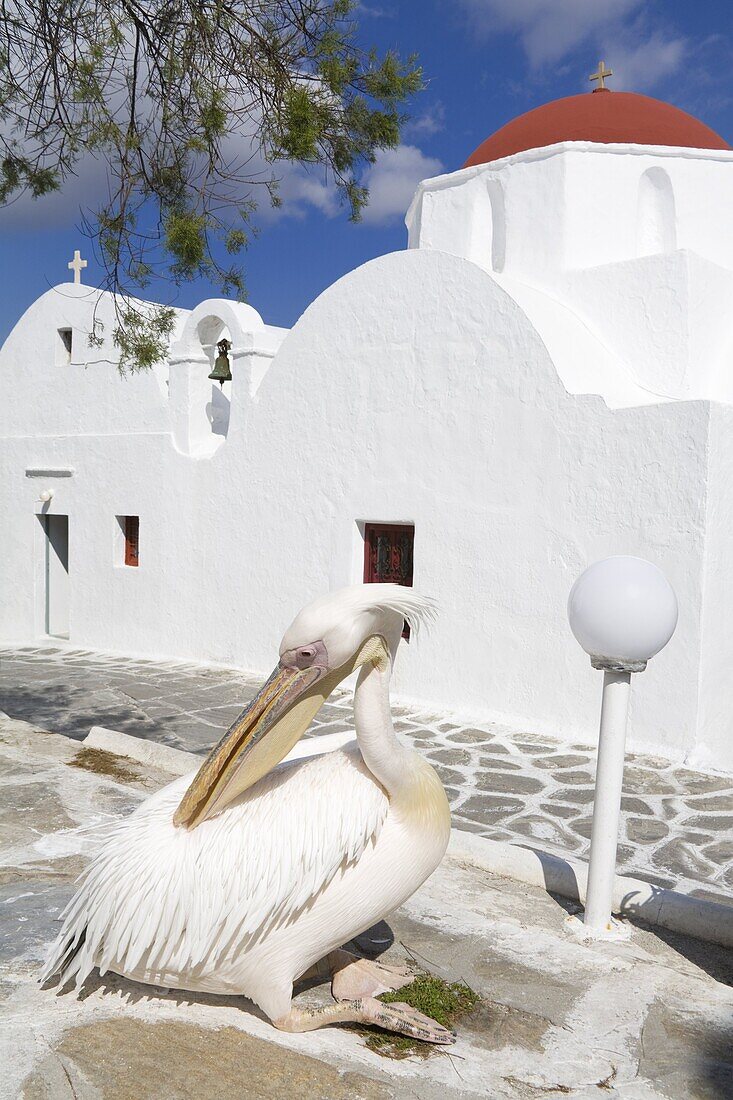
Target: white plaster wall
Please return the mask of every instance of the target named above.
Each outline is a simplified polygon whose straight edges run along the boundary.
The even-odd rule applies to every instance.
[[[668,175],[671,187],[675,225],[668,230],[668,243],[690,250],[730,270],[733,253],[733,210],[729,199],[733,169],[733,152],[616,145],[602,146],[586,143],[568,143],[565,199],[568,215],[565,259],[569,268],[584,268],[629,259],[645,253],[647,247],[646,230],[638,221],[640,192],[650,170]]]
[[[211,629],[201,630],[201,618],[211,615],[199,601],[201,572],[211,568],[215,575],[213,607],[225,601],[229,582],[226,562],[237,557],[237,537],[226,537],[213,561],[202,560],[203,529],[222,527],[231,508],[227,490],[210,458],[191,458],[177,449],[173,435],[174,415],[181,403],[174,384],[169,395],[167,363],[150,372],[121,378],[114,363],[114,348],[90,349],[86,340],[95,308],[110,334],[114,316],[109,297],[69,283],[44,294],[21,318],[0,352],[0,515],[0,557],[3,580],[0,635],[7,640],[33,640],[43,635],[43,537],[37,517],[43,510],[38,494],[46,487],[55,490],[49,511],[69,515],[70,638],[75,643],[132,652],[195,656],[241,662],[241,654],[232,646],[232,626],[223,623],[224,639],[210,643]],[[232,383],[225,384],[236,405],[230,429],[237,436],[237,416],[246,417],[249,396],[285,333],[264,325],[251,308],[224,302],[232,328],[238,324]],[[126,567],[120,563],[118,515],[139,515],[141,567]],[[59,363],[53,354],[57,328],[75,328],[73,364]],[[26,477],[26,468],[73,468],[73,477]],[[188,354],[205,359],[197,368],[197,383],[211,368],[200,347],[189,343]],[[209,382],[192,397],[206,408],[216,384]],[[225,476],[241,480],[236,443]],[[174,348],[181,341],[187,315],[181,311],[173,336]],[[188,366],[180,360],[171,367],[173,379]],[[259,326],[257,342],[245,329]],[[208,306],[225,312],[221,303]]]
[[[640,386],[656,396],[674,399],[703,397],[729,401],[733,395],[733,379],[729,368],[733,335],[733,273],[685,249],[558,275],[556,292],[598,335]]]
[[[128,511],[135,515],[151,497],[151,490],[135,493],[135,481],[154,479],[161,466],[149,457],[169,441],[170,426],[167,396],[167,366],[123,379],[117,369],[118,356],[111,339],[115,313],[109,297],[89,288],[69,283],[47,292],[27,310],[7,339],[0,354],[0,504],[2,519],[0,542],[4,590],[0,628],[3,637],[30,641],[44,632],[43,532],[37,516],[44,511],[38,493],[50,487],[54,493],[49,512],[69,516],[70,630],[76,639],[101,633],[93,621],[100,610],[99,628],[113,621],[107,613],[117,575],[110,573],[111,558],[96,552],[101,543],[111,551],[116,514],[126,514],[125,499],[138,503]],[[73,477],[27,478],[27,467],[74,468]],[[59,354],[57,329],[73,328],[72,362]],[[95,313],[104,326],[104,345],[100,348],[89,347],[87,337]],[[131,604],[122,623],[134,613],[144,618]],[[154,600],[155,586],[151,584],[147,596]]]
[[[161,432],[171,430],[167,402],[167,366],[161,365],[154,370],[123,378],[118,371],[119,354],[112,344],[112,333],[115,323],[113,304],[109,296],[86,286],[68,283],[50,290],[31,305],[10,334],[2,348],[2,372],[3,400],[0,406],[0,436],[22,436],[30,434],[37,438],[69,435]],[[59,361],[58,328],[71,328],[73,332],[72,363]],[[103,346],[90,347],[87,339],[94,310],[103,327]]]
[[[599,682],[568,632],[565,615],[566,592],[584,565],[606,554],[624,552],[650,557],[669,573],[684,609],[676,639],[651,667],[634,697],[633,742],[681,756],[695,737],[697,688],[683,673],[690,652],[698,652],[708,407],[702,404],[669,404],[643,409],[609,410],[600,399],[567,395],[541,341],[516,304],[473,264],[434,252],[408,252],[377,260],[335,284],[309,309],[284,344],[260,390],[248,440],[247,469],[258,469],[257,457],[277,442],[272,468],[253,487],[255,500],[277,499],[277,510],[268,514],[269,547],[251,621],[267,624],[266,606],[282,607],[282,619],[312,592],[360,577],[356,522],[365,519],[415,523],[415,585],[439,598],[444,611],[437,631],[406,654],[398,674],[398,688],[422,702],[486,714],[528,728],[592,734],[597,720]],[[253,658],[265,642],[255,626]],[[301,412],[294,431],[292,408]]]
[[[733,441],[733,407],[717,404],[711,407],[709,442],[709,484],[706,502],[706,547],[703,575],[704,600],[703,604],[702,643],[698,673],[700,681],[700,699],[697,735],[690,759],[693,765],[731,770],[730,760],[733,747],[733,678],[731,674],[731,610],[733,606]]]
[[[280,633],[300,605],[324,589],[362,579],[359,520],[415,523],[415,585],[439,598],[443,611],[438,629],[402,655],[397,689],[426,705],[499,718],[522,728],[594,737],[600,681],[568,632],[564,608],[569,586],[586,563],[610,553],[635,553],[659,563],[676,587],[682,611],[678,633],[640,681],[633,698],[631,743],[681,758],[696,745],[700,661],[709,406],[703,402],[611,409],[598,397],[566,393],[544,344],[518,304],[478,265],[435,250],[419,250],[382,257],[339,281],[315,302],[270,360],[253,327],[244,369],[231,384],[232,413],[225,443],[211,455],[197,458],[175,447],[170,402],[153,376],[118,383],[112,370],[94,377],[39,357],[23,374],[23,351],[39,328],[63,324],[70,312],[36,303],[0,354],[0,405],[28,389],[52,396],[14,412],[2,448],[2,575],[7,579],[0,628],[4,640],[29,641],[39,635],[36,539],[39,482],[25,477],[26,465],[71,465],[75,476],[57,481],[51,508],[69,517],[72,644],[225,662],[266,671],[275,663]],[[140,515],[140,568],[115,566],[116,515]],[[713,714],[703,729],[706,746],[720,741]],[[272,331],[268,355],[283,336]],[[733,769],[730,749],[721,764]]]
[[[606,318],[585,316],[556,297],[512,277],[493,273],[493,278],[517,303],[541,336],[565,389],[572,394],[598,394],[611,409],[656,404],[669,399],[644,388],[634,376],[635,355],[629,365],[622,356],[627,348],[611,347],[618,342],[606,337]]]
[[[497,273],[492,247],[498,209],[504,222],[502,276],[517,300],[526,300],[544,335],[565,329],[565,346],[551,349],[562,378],[574,386],[601,393],[611,404],[698,398],[733,401],[733,374],[729,366],[733,352],[733,207],[728,200],[733,176],[733,153],[572,142],[528,152],[423,182],[407,215],[411,247],[442,249],[465,257]],[[580,335],[586,362],[583,366],[571,328]],[[501,188],[501,203],[492,202],[492,189]],[[628,377],[639,392],[624,384]]]
[[[489,269],[522,275],[531,271],[535,283],[541,273],[564,267],[566,157],[545,155],[541,160],[513,158],[431,179],[421,183],[406,216],[409,248],[434,249],[465,257]],[[497,263],[496,239],[500,225],[503,243],[500,249],[501,262]]]
[[[657,187],[660,209],[675,222],[659,231],[667,247],[690,250],[730,270],[733,253],[733,208],[729,200],[733,167],[733,152],[580,142],[568,142],[516,154],[506,158],[421,182],[406,218],[411,248],[437,248],[463,255],[491,267],[485,241],[491,238],[491,221],[480,216],[489,186],[500,183],[503,190],[506,219],[506,259],[503,271],[537,285],[552,284],[560,271],[582,269],[626,261],[648,253],[651,241],[649,203],[640,215],[640,204],[649,199],[649,174],[669,178],[669,198]]]

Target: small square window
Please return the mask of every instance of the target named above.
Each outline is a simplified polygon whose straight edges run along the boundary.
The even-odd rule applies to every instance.
[[[117,560],[126,566],[139,567],[139,516],[117,516],[121,537],[121,553]]]
[[[364,583],[390,582],[412,587],[413,581],[414,525],[365,522],[364,527]],[[410,634],[409,625],[405,622],[403,636],[408,641]]]
[[[57,363],[60,365],[66,365],[71,363],[72,353],[73,333],[71,328],[61,328],[57,330]]]

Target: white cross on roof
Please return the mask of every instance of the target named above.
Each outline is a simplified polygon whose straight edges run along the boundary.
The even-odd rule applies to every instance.
[[[74,271],[74,284],[81,284],[81,271],[88,266],[87,261],[82,259],[79,249],[75,250],[73,260],[69,262],[67,266],[69,269]]]

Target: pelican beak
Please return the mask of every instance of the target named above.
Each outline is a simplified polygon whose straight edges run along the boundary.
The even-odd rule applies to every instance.
[[[317,712],[345,674],[343,669],[333,672],[319,666],[302,669],[285,666],[281,661],[258,694],[237,718],[219,743],[211,752],[192,781],[174,816],[174,824],[191,829],[222,809],[266,774],[287,755],[306,730]]]

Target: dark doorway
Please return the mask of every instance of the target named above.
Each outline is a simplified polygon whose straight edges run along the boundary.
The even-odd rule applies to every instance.
[[[69,638],[69,607],[70,597],[69,574],[69,528],[67,515],[48,514],[39,518],[43,526],[45,534],[44,546],[45,608],[45,631],[49,636]]]

